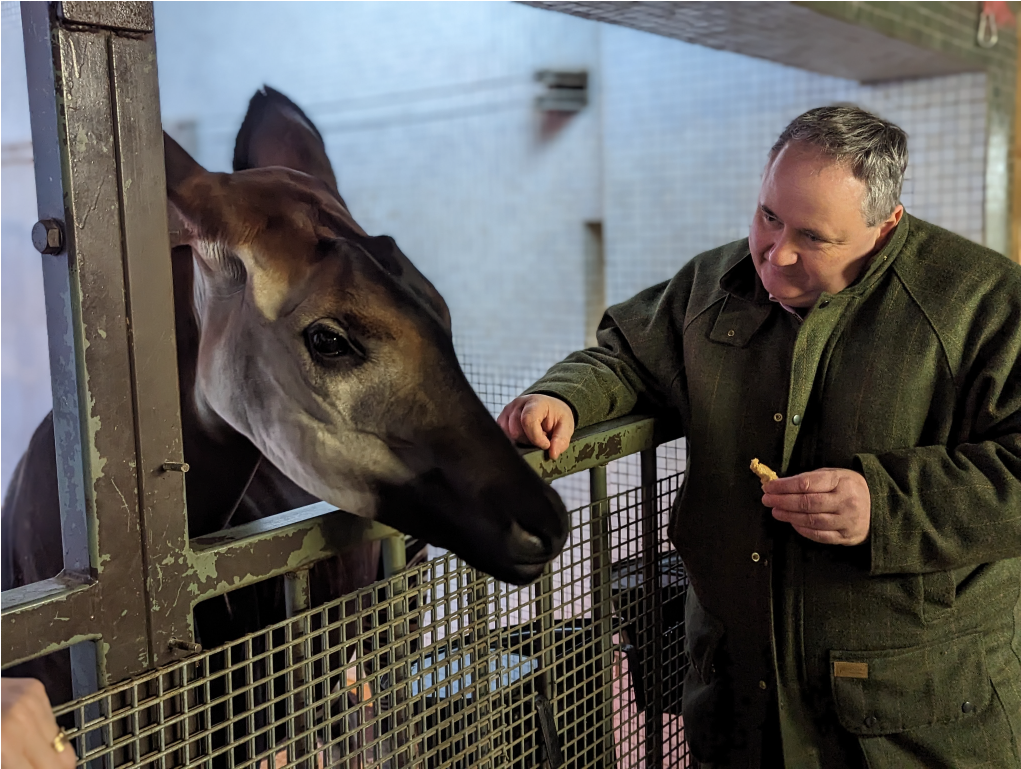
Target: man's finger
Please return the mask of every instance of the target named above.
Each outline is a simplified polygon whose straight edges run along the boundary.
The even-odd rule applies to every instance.
[[[522,419],[523,403],[516,403],[508,417],[509,436],[516,442],[521,443],[526,442],[527,440],[522,423]]]
[[[806,513],[779,508],[773,508],[772,515],[777,520],[790,523],[797,529],[802,528],[815,531],[841,531],[845,526],[845,521],[838,515],[831,513]]]
[[[770,481],[764,485],[763,490],[770,494],[790,494],[827,493],[835,490],[839,481],[839,475],[828,469],[820,469]]]
[[[832,493],[785,494],[767,493],[763,495],[762,503],[765,507],[774,508],[780,508],[805,513],[833,513],[838,512],[840,500]]]
[[[548,412],[547,408],[534,402],[529,402],[522,408],[520,421],[525,437],[534,445],[543,449],[550,449],[550,442],[542,428],[542,422]]]
[[[513,441],[517,441],[521,432],[520,423],[520,404],[515,400],[506,405],[497,418],[498,425],[508,437]]]
[[[553,427],[550,439],[550,445],[549,452],[551,459],[555,459],[569,446],[571,437],[573,433],[573,425],[566,420],[559,420]]]
[[[837,545],[844,543],[844,536],[839,532],[835,531],[810,529],[797,526],[793,526],[794,530],[803,537],[822,544]]]

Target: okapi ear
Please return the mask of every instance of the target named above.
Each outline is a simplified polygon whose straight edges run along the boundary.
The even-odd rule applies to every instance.
[[[282,166],[312,175],[327,184],[333,192],[339,195],[336,178],[326,152],[322,137],[312,122],[296,104],[275,89],[265,86],[251,98],[248,111],[237,136],[233,161],[234,171],[271,166]]]
[[[189,243],[196,234],[194,219],[187,214],[182,191],[188,181],[206,173],[205,169],[190,156],[174,139],[164,132],[165,165],[168,202],[168,222],[171,248]]]

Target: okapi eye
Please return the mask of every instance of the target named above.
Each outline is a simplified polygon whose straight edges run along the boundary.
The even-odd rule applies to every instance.
[[[316,357],[327,360],[333,360],[350,354],[355,351],[349,339],[339,330],[323,324],[315,324],[306,331],[306,340],[310,350]]]

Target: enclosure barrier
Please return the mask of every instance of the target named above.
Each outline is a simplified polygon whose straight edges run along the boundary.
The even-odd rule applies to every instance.
[[[680,475],[656,479],[656,447],[664,438],[650,418],[632,417],[582,430],[556,462],[536,450],[523,455],[548,480],[588,469],[592,503],[572,511],[572,533],[564,552],[533,586],[518,588],[499,583],[447,554],[313,610],[299,598],[289,602],[290,617],[282,623],[60,707],[57,713],[75,724],[67,730],[83,765],[99,767],[253,766],[432,767],[642,767],[687,765],[678,698],[683,666],[683,570],[675,554],[664,547],[663,527]],[[265,520],[261,532],[230,533],[233,546],[295,527],[309,532],[346,513],[296,512]],[[607,463],[634,454],[640,454],[642,485],[607,496]],[[300,582],[308,570],[300,568],[293,578]]]
[[[404,570],[404,538],[390,529],[318,504],[198,538],[188,539],[177,368],[161,130],[151,3],[22,3],[40,225],[33,237],[42,254],[64,565],[58,577],[4,592],[0,631],[3,667],[69,649],[76,700],[58,709],[83,763],[91,767],[208,765],[393,767],[680,766],[684,750],[676,704],[682,657],[679,601],[686,580],[675,555],[662,547],[667,501],[677,491],[678,474],[656,479],[656,445],[666,438],[649,419],[633,418],[581,431],[557,462],[531,451],[524,457],[548,482],[588,469],[591,503],[574,510],[570,545],[534,586],[510,589],[446,555]],[[193,610],[200,602],[283,575],[289,619],[218,649],[201,650],[194,635]],[[389,579],[314,610],[308,606],[308,568],[353,546],[382,538]],[[608,494],[607,463],[639,454],[642,479],[620,493]]]

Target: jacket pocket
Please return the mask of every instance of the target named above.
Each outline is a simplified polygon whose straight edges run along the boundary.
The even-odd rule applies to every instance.
[[[851,733],[862,736],[890,735],[916,728],[977,717],[991,705],[993,695],[981,634],[975,633],[940,643],[904,649],[873,651],[830,651],[830,676],[836,711],[841,725]]]
[[[715,676],[715,658],[724,634],[724,625],[720,620],[705,611],[693,590],[689,588],[685,605],[685,629],[687,649],[692,666],[703,683],[710,684]]]

